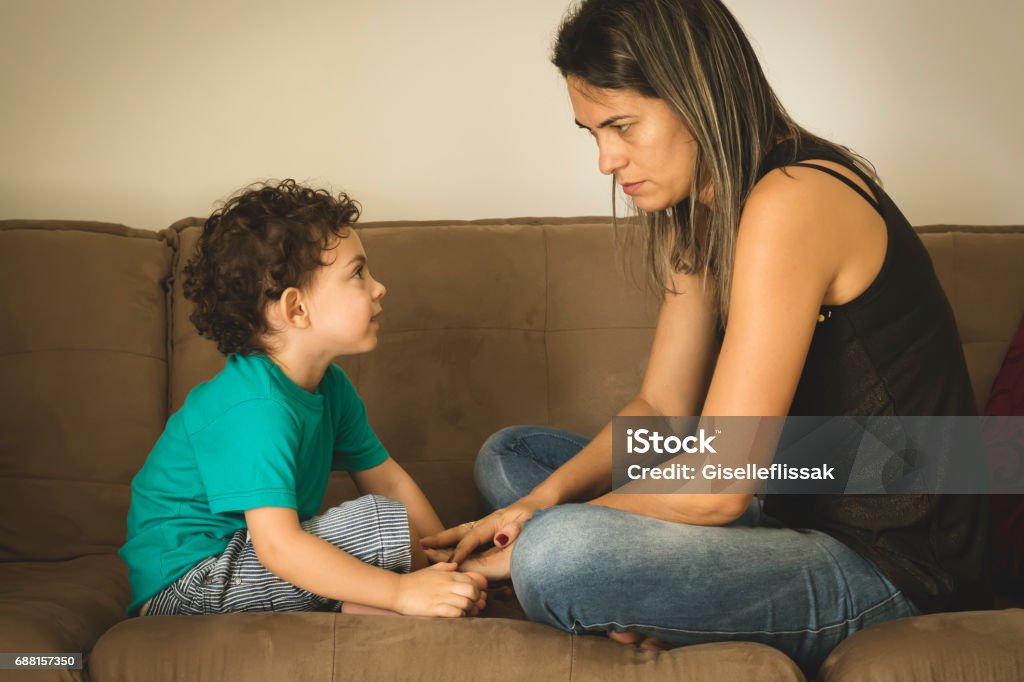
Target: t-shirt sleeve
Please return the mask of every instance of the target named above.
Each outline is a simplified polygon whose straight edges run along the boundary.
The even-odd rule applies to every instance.
[[[281,403],[268,399],[253,399],[235,406],[191,435],[199,472],[206,491],[211,512],[216,513],[239,511],[266,506],[296,508],[296,458],[299,446],[300,430],[295,418]]]
[[[365,405],[344,373],[340,368],[333,364],[328,368],[332,375],[331,388],[331,395],[336,432],[332,470],[337,471],[361,471],[375,467],[387,460],[390,455],[374,432],[368,421]]]

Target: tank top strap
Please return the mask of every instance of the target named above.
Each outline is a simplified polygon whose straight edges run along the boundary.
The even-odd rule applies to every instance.
[[[884,218],[886,218],[879,203],[858,185],[845,176],[830,168],[816,164],[805,162],[790,163],[790,166],[803,167],[815,169],[828,174],[841,181],[859,194]],[[872,183],[868,183],[870,187]]]

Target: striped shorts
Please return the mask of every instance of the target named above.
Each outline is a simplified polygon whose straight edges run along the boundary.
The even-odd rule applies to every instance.
[[[247,530],[241,529],[233,534],[224,553],[205,558],[142,606],[140,615],[201,615],[253,611],[338,611],[340,602],[317,595],[292,585],[267,570],[258,559]],[[411,566],[410,534],[406,509],[402,503],[377,495],[367,495],[354,500],[345,502],[301,523],[303,530],[326,541],[366,563],[400,573],[408,573]]]

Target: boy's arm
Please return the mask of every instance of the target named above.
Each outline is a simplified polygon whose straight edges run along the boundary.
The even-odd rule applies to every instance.
[[[301,528],[295,509],[280,507],[260,507],[245,511],[246,522],[258,559],[273,574],[302,589],[337,601],[352,602],[411,615],[427,615],[457,617],[472,609],[480,597],[480,586],[471,578],[455,571],[455,564],[441,564],[409,574],[398,574],[364,563],[322,539],[306,532]]]
[[[378,465],[366,470],[349,472],[360,494],[376,494],[401,502],[406,506],[412,528],[415,534],[420,538],[439,533],[445,529],[431,505],[419,487],[408,474],[392,457]]]

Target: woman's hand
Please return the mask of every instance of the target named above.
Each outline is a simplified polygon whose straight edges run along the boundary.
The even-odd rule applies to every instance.
[[[493,547],[485,551],[467,557],[459,566],[459,570],[480,575],[490,581],[503,581],[511,579],[510,568],[510,560],[514,544],[514,540],[504,547]],[[448,563],[454,550],[450,548],[443,549],[425,549],[425,553],[430,561],[434,563]]]
[[[544,506],[527,498],[523,498],[509,506],[498,510],[478,521],[460,525],[437,534],[422,539],[421,543],[424,548],[438,550],[455,546],[449,560],[460,565],[478,547],[489,542],[502,549],[509,547],[517,538],[526,522]]]

